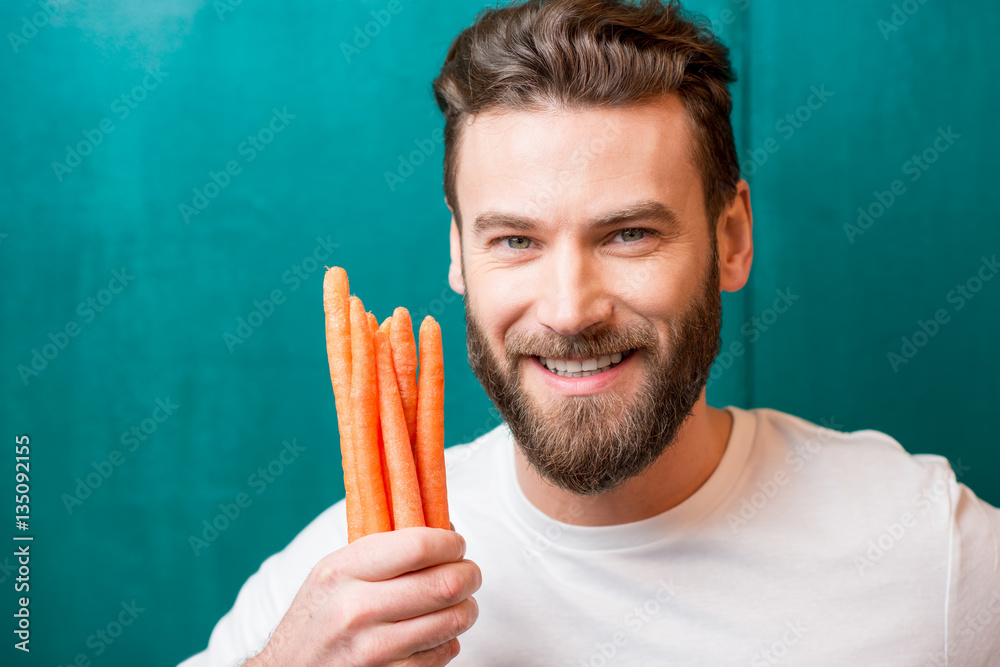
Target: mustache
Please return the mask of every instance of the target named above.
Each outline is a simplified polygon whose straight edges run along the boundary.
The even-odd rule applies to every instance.
[[[607,356],[617,352],[646,348],[655,350],[658,342],[657,330],[649,322],[632,322],[613,326],[608,325],[567,337],[553,333],[531,332],[516,332],[507,337],[505,344],[505,354],[507,363],[513,366],[524,356],[536,356],[550,358],[587,358]]]

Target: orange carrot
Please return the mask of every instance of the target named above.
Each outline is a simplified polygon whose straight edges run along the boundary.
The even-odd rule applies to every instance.
[[[393,488],[390,483],[390,473],[386,455],[385,442],[382,430],[383,428],[380,416],[380,451],[382,458],[382,468],[383,480],[386,490],[389,514],[393,519],[393,529],[396,529],[393,501]],[[391,315],[383,321],[378,330],[387,335],[391,329]],[[378,350],[376,344],[376,360],[378,364]]]
[[[384,332],[380,331],[375,334],[378,378],[379,409],[383,435],[388,487],[391,488],[393,520],[394,529],[425,525],[420,491],[402,404],[399,395],[389,339]]]
[[[351,442],[350,404],[352,363],[349,308],[349,283],[345,269],[333,266],[326,273],[324,279],[324,303],[328,359],[335,400],[341,449],[346,501],[348,540],[352,542],[363,534],[363,521],[359,496],[354,452]]]
[[[393,521],[393,498],[391,485],[389,483],[390,476],[386,457],[384,440],[380,418],[378,426],[378,446],[380,461],[380,465],[383,487],[386,499],[386,509],[390,524],[389,530],[394,530],[395,528]]]
[[[430,527],[449,529],[450,525],[447,498],[444,452],[443,400],[444,396],[443,357],[440,325],[428,315],[421,324],[419,334],[419,373],[417,407],[416,446],[416,455],[415,459],[425,517],[425,524]]]
[[[379,420],[378,429],[378,446],[380,458],[383,487],[385,491],[387,504],[387,512],[392,524],[393,514],[393,502],[392,491],[389,481],[389,471],[387,466],[381,420]],[[374,336],[380,329],[377,318],[371,311],[367,313],[368,322],[371,328],[373,346],[374,344]],[[377,349],[376,351],[376,365],[377,363]],[[395,528],[391,525],[390,530]],[[376,381],[377,379],[377,370],[376,372]]]
[[[399,307],[394,310],[393,318],[395,323],[390,333],[390,338],[397,381],[405,415],[411,447],[415,447],[416,437],[417,407],[417,352],[410,315],[406,308]]]
[[[379,420],[377,398],[377,371],[370,320],[360,299],[352,296],[350,302],[352,358],[351,407],[352,446],[354,447],[358,486],[364,521],[364,535],[391,530],[391,523],[382,475],[378,440]]]

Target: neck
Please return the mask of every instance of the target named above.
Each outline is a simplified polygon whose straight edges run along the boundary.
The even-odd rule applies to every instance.
[[[543,478],[530,465],[517,446],[515,450],[517,480],[529,502],[550,517],[564,523],[586,526],[604,526],[633,522],[652,517],[678,505],[695,493],[715,470],[726,448],[732,428],[732,417],[728,412],[707,406],[704,390],[690,416],[684,423],[675,440],[647,471],[610,492],[584,497],[559,488]]]

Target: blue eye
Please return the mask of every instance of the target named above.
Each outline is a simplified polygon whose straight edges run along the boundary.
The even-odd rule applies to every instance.
[[[616,238],[620,237],[623,242],[633,242],[641,240],[645,237],[646,233],[642,230],[636,229],[628,229],[617,232]]]
[[[530,240],[525,237],[512,236],[514,237],[507,237],[505,240],[509,248],[520,250],[530,248]]]

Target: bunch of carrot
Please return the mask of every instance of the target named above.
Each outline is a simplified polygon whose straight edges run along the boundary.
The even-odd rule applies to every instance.
[[[328,356],[339,427],[345,485],[349,543],[368,534],[415,526],[449,528],[443,440],[443,363],[440,325],[430,316],[425,318],[419,329],[419,377],[417,348],[409,312],[400,306],[380,325],[357,296],[350,296],[347,272],[338,266],[327,270],[324,281],[324,302]]]

